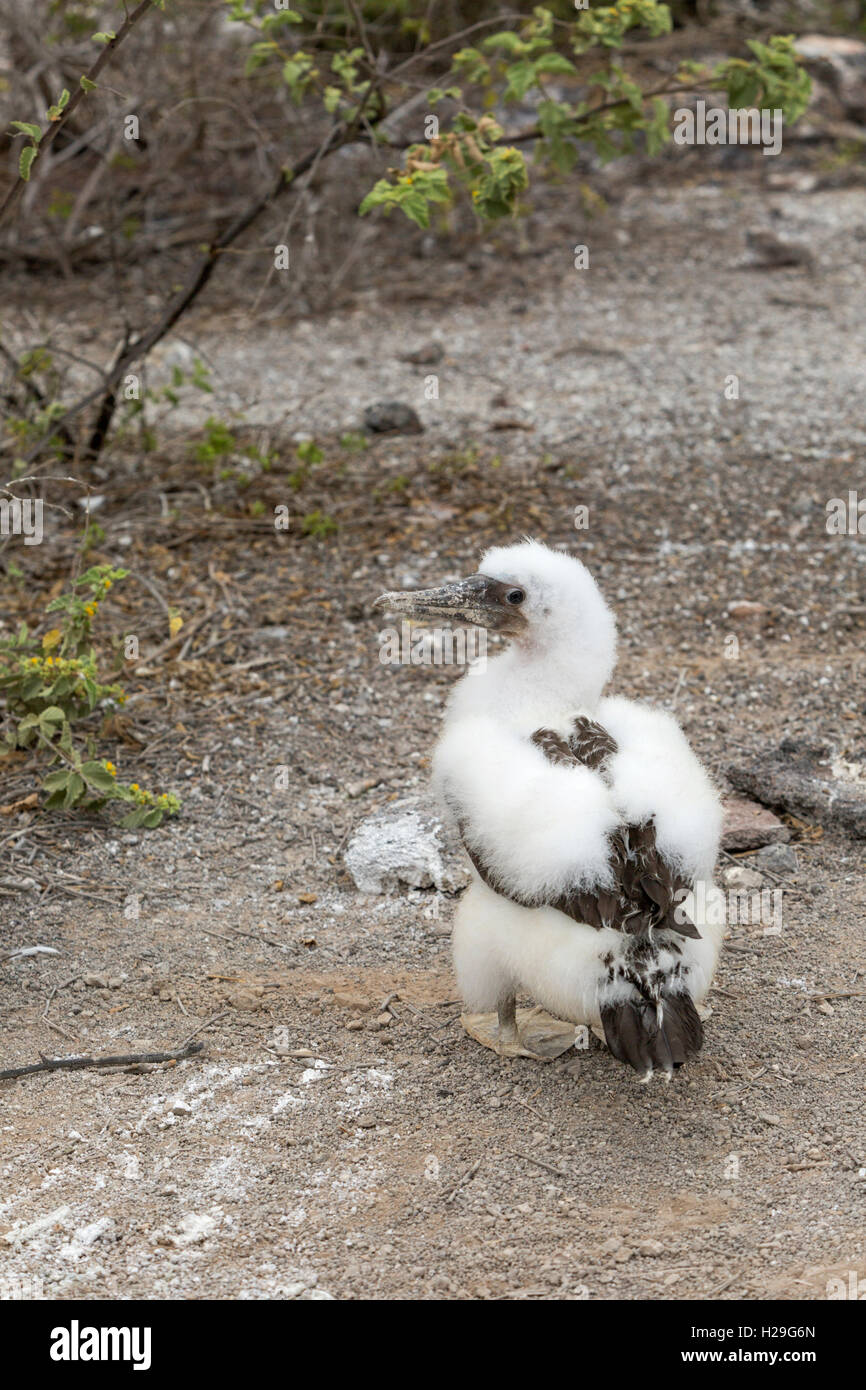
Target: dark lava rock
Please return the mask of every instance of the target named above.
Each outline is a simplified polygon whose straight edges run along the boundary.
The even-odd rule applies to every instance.
[[[827,827],[838,829],[855,838],[866,838],[866,767],[849,763],[837,757],[829,746],[808,744],[794,739],[785,739],[776,750],[762,753],[745,763],[728,767],[727,774],[732,785],[767,806],[784,811],[806,821],[816,821]]]
[[[423,432],[423,427],[417,414],[413,408],[405,403],[394,401],[381,401],[367,407],[364,412],[364,427],[369,431],[374,433],[417,434]]]

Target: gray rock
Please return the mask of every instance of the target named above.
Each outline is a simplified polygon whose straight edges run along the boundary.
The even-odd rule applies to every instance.
[[[417,414],[412,407],[402,402],[394,401],[381,401],[368,406],[364,411],[364,428],[374,433],[415,434],[423,432],[423,427]]]
[[[866,43],[853,37],[807,34],[799,37],[794,46],[812,75],[826,82],[838,99],[845,114],[855,121],[866,121]]]
[[[828,746],[811,745],[794,739],[785,739],[776,750],[761,754],[747,762],[727,768],[728,778],[734,787],[754,797],[765,805],[779,808],[805,821],[814,821],[859,839],[866,839],[866,765],[844,761]]]
[[[781,238],[771,231],[761,228],[750,228],[746,233],[747,244],[754,258],[751,264],[771,268],[793,266],[813,266],[814,256],[808,247]]]
[[[403,355],[402,360],[412,365],[429,366],[437,365],[442,359],[445,354],[441,344],[435,341],[431,341]]]
[[[798,872],[799,862],[795,849],[789,845],[780,843],[765,846],[758,850],[756,857],[756,863],[759,869],[784,876]]]
[[[423,888],[452,891],[466,885],[470,877],[468,866],[457,838],[432,811],[416,798],[407,798],[375,813],[363,821],[351,838],[345,852],[345,864],[358,889],[363,893],[383,894],[402,887]]]
[[[721,845],[725,849],[731,851],[756,849],[769,844],[790,840],[790,830],[770,811],[756,802],[737,797],[723,798],[724,820]]]

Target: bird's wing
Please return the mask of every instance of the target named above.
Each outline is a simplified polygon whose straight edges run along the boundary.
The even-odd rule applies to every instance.
[[[481,875],[506,897],[528,906],[541,906],[580,892],[614,887],[610,861],[610,839],[620,823],[610,788],[596,771],[577,763],[571,755],[560,763],[545,749],[483,714],[456,719],[445,731],[436,749],[433,771],[441,799],[449,806]],[[575,905],[570,915],[583,919]]]
[[[722,818],[720,798],[673,716],[659,709],[618,697],[600,701],[598,720],[617,747],[603,765],[616,803],[626,824],[643,824],[652,818],[658,850],[665,861],[690,885],[699,880],[711,881],[718,853]]]
[[[545,780],[534,768],[533,804],[523,804],[518,817],[522,835],[529,833],[554,804],[560,812],[573,815],[555,877],[543,885],[501,871],[489,850],[490,828],[479,821],[464,798],[452,796],[464,845],[481,879],[496,892],[526,907],[550,906],[599,930],[606,927],[636,936],[650,928],[666,928],[685,937],[700,935],[679,906],[691,885],[673,863],[659,851],[652,815],[631,823],[620,818],[606,769],[619,747],[606,729],[590,719],[579,718],[565,738],[546,727],[536,730],[529,741],[550,766]],[[576,851],[576,827],[595,814],[597,831],[608,839],[605,863],[588,865]],[[565,804],[567,792],[581,795],[577,806]],[[502,783],[498,780],[490,790],[497,798],[501,795]],[[596,804],[587,805],[584,796],[591,789]],[[546,800],[535,801],[536,794]]]

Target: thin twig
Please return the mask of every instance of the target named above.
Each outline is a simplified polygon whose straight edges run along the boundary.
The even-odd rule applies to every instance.
[[[454,1199],[459,1191],[474,1177],[481,1165],[483,1158],[479,1158],[471,1165],[457,1181],[444,1198],[445,1203],[451,1203]]]
[[[106,44],[84,77],[84,83],[93,83],[130,31],[147,12],[155,7],[152,0],[140,0],[138,5],[126,18],[114,37]],[[84,84],[80,82],[59,118],[51,123],[38,142],[38,160],[42,158],[43,154],[52,144],[87,94]],[[8,192],[0,207],[0,224],[21,198],[27,181],[19,176]]]
[[[12,1079],[41,1072],[63,1070],[78,1070],[93,1067],[97,1068],[148,1063],[176,1062],[201,1053],[205,1044],[198,1043],[186,1046],[174,1052],[162,1053],[145,1053],[100,1057],[43,1058],[40,1062],[26,1066],[0,1071],[0,1080]]]
[[[512,1156],[523,1160],[535,1165],[565,1181],[571,1181],[574,1179],[570,1175],[543,1161],[531,1155],[516,1151],[508,1151]]]

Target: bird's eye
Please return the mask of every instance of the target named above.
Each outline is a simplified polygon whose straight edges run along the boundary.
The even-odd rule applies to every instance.
[[[514,588],[506,592],[505,599],[508,604],[514,606],[518,606],[524,602],[526,595],[522,589],[518,588]]]

